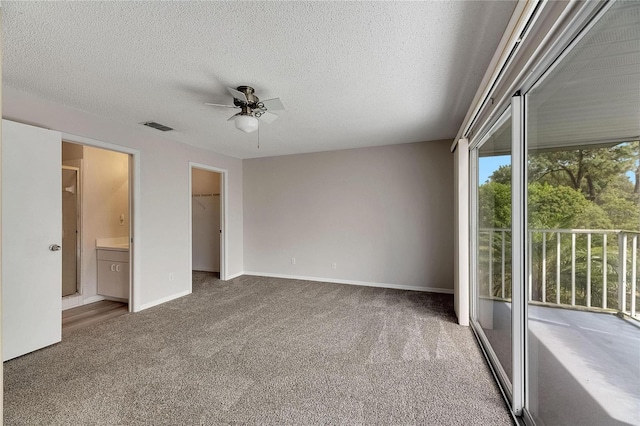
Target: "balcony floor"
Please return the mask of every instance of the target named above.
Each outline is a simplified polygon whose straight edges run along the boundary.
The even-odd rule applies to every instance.
[[[577,424],[587,425],[640,424],[640,323],[605,313],[589,312],[534,305],[529,305],[529,350],[527,358],[531,371],[538,372],[529,376],[529,405],[538,423],[550,425]],[[509,303],[484,300],[481,304],[493,304],[492,328],[484,331],[499,359],[507,361],[505,367],[510,371],[510,329],[511,307]]]

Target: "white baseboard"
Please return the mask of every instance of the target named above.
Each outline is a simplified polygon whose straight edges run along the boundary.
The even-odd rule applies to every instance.
[[[77,295],[67,296],[62,298],[62,311],[69,309],[105,300],[105,297],[98,295],[92,296],[85,298],[79,294],[75,294]]]
[[[212,272],[216,272],[220,273],[219,268],[218,269],[207,267],[192,267],[192,271]]]
[[[453,294],[453,289],[433,287],[427,287],[403,285],[395,284],[370,282],[362,281],[327,278],[282,274],[278,274],[261,272],[245,271],[244,275],[258,276],[278,278],[304,280],[311,281],[335,283],[340,284],[355,285],[373,287],[406,290],[437,293]]]
[[[246,272],[242,271],[241,272],[233,274],[227,276],[226,280],[230,280],[236,278],[240,276],[245,275],[245,273]]]
[[[106,298],[100,295],[94,295],[96,296],[92,296],[85,299],[83,299],[83,303],[82,304],[84,305],[97,302],[104,300]]]
[[[134,312],[139,312],[152,307],[156,306],[181,297],[191,294],[191,290],[187,290],[182,292],[175,294],[144,304],[137,306]]]
[[[62,311],[83,305],[82,300],[82,296],[79,294],[73,294],[75,295],[66,296],[62,298]]]

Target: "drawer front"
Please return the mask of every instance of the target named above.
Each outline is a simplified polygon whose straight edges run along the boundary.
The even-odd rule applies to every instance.
[[[129,295],[129,264],[125,262],[117,262],[102,260],[98,260],[98,275],[97,277],[98,293],[100,295],[122,299],[128,299]]]
[[[97,249],[97,259],[100,260],[120,262],[129,262],[129,250],[107,250]]]

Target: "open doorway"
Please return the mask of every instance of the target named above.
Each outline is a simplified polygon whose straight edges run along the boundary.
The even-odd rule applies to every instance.
[[[224,280],[224,246],[224,171],[199,165],[192,164],[190,172],[191,187],[191,213],[192,271],[211,274]]]
[[[131,228],[130,224],[131,200],[131,155],[106,149],[62,141],[62,154],[63,180],[62,184],[63,212],[63,283],[62,287],[63,333],[70,327],[79,327],[74,321],[90,319],[92,323],[98,320],[96,316],[115,310],[128,312],[130,299],[130,254]],[[96,315],[89,315],[95,303],[107,300],[111,309],[94,309]],[[116,312],[109,312],[110,317]]]

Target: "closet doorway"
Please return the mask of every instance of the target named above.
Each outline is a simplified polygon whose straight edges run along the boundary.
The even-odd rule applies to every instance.
[[[191,226],[192,270],[197,271],[213,273],[220,279],[224,279],[225,275],[224,261],[225,257],[224,228],[225,209],[224,194],[225,171],[202,165],[190,164]]]

